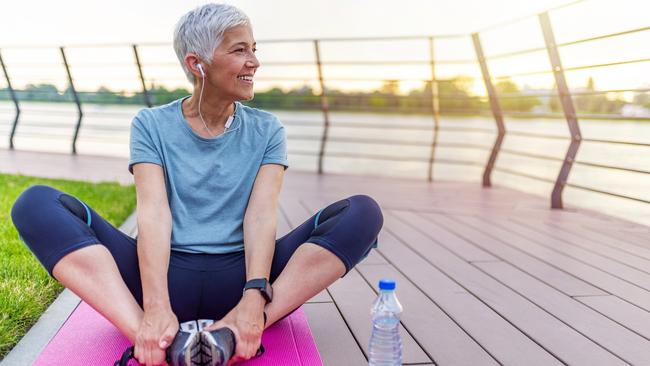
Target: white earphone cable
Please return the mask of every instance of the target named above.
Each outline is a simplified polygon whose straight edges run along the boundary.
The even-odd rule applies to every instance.
[[[209,136],[213,136],[214,135],[208,127],[205,121],[202,116],[201,109],[202,100],[202,96],[204,88],[205,79],[205,75],[202,71],[202,77],[201,90],[199,100],[198,110],[200,118],[202,121],[207,132],[208,132]]]

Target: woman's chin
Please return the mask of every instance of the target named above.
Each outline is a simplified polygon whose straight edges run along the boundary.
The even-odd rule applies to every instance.
[[[239,101],[249,101],[253,99],[254,97],[254,93],[251,92],[250,94],[242,95],[240,96]]]

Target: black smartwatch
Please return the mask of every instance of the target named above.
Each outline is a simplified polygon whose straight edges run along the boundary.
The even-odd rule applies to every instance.
[[[266,278],[259,278],[255,279],[252,279],[246,282],[243,291],[244,292],[250,289],[256,289],[260,291],[265,300],[267,304],[271,302],[273,296],[272,292],[272,288],[269,282]]]

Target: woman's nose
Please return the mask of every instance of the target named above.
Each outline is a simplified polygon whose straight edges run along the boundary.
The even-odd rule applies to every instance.
[[[252,68],[258,68],[260,65],[260,63],[257,57],[254,53],[251,53],[246,63],[246,66]]]

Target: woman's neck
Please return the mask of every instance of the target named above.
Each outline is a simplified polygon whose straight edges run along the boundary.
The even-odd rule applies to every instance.
[[[228,119],[235,111],[235,104],[231,101],[216,101],[211,98],[206,97],[205,91],[201,99],[200,112],[199,116],[199,93],[195,93],[189,98],[184,101],[183,106],[183,112],[186,118],[191,119],[197,119],[201,120],[201,117],[210,131],[216,131],[223,130]]]

